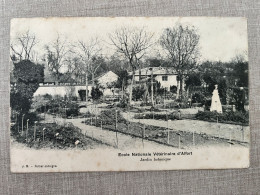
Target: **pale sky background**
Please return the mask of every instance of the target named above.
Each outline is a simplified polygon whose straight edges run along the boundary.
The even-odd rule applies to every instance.
[[[225,62],[230,60],[239,54],[247,54],[248,49],[247,32],[247,20],[244,18],[239,18],[231,17],[227,18],[215,17],[132,17],[128,18],[124,17],[108,18],[103,17],[91,18],[28,18],[12,19],[11,24],[11,42],[18,35],[28,30],[36,35],[39,43],[36,49],[41,54],[43,54],[43,46],[56,39],[58,33],[61,35],[66,36],[68,41],[73,42],[79,40],[87,41],[92,37],[98,37],[105,42],[105,43],[102,47],[103,55],[110,55],[115,52],[109,48],[107,42],[109,43],[108,34],[113,32],[122,26],[146,27],[147,31],[154,33],[154,39],[158,40],[165,28],[172,27],[177,24],[192,25],[197,29],[200,36],[200,47],[201,54],[200,61],[221,61]],[[160,46],[156,45],[150,50],[154,50],[147,53],[152,57],[158,49],[162,53]]]

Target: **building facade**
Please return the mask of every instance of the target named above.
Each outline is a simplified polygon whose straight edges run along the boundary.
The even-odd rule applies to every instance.
[[[136,70],[134,76],[135,82],[137,82],[137,83],[148,78],[151,78],[153,75],[153,77],[156,81],[160,82],[161,86],[162,87],[169,91],[171,86],[177,86],[177,75],[174,69],[173,68],[163,67],[148,67],[138,70]],[[134,72],[129,72],[129,75],[132,75],[133,73]]]

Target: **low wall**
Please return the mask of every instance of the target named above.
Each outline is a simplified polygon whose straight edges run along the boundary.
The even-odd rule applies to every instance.
[[[81,90],[85,90],[86,88],[86,86],[60,86],[57,85],[53,86],[40,86],[34,94],[34,96],[41,95],[49,94],[50,95],[54,96],[56,95],[63,96],[71,94],[74,96],[79,97],[79,95],[78,91]],[[104,95],[113,95],[111,89],[104,89],[103,92]],[[92,86],[88,86],[88,89],[91,94],[91,92]]]

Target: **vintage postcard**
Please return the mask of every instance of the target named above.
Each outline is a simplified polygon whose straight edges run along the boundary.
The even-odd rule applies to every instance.
[[[68,172],[91,171],[126,171],[159,170],[248,168],[249,164],[250,131],[249,122],[249,101],[247,19],[243,18],[199,17],[107,17],[57,18],[19,18],[11,20],[10,61],[10,134],[11,172]]]

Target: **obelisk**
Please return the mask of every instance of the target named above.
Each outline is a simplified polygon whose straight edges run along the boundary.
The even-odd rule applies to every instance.
[[[214,88],[211,104],[210,111],[215,111],[219,113],[222,113],[222,105],[220,101],[218,90],[218,85],[215,85],[215,90]]]

